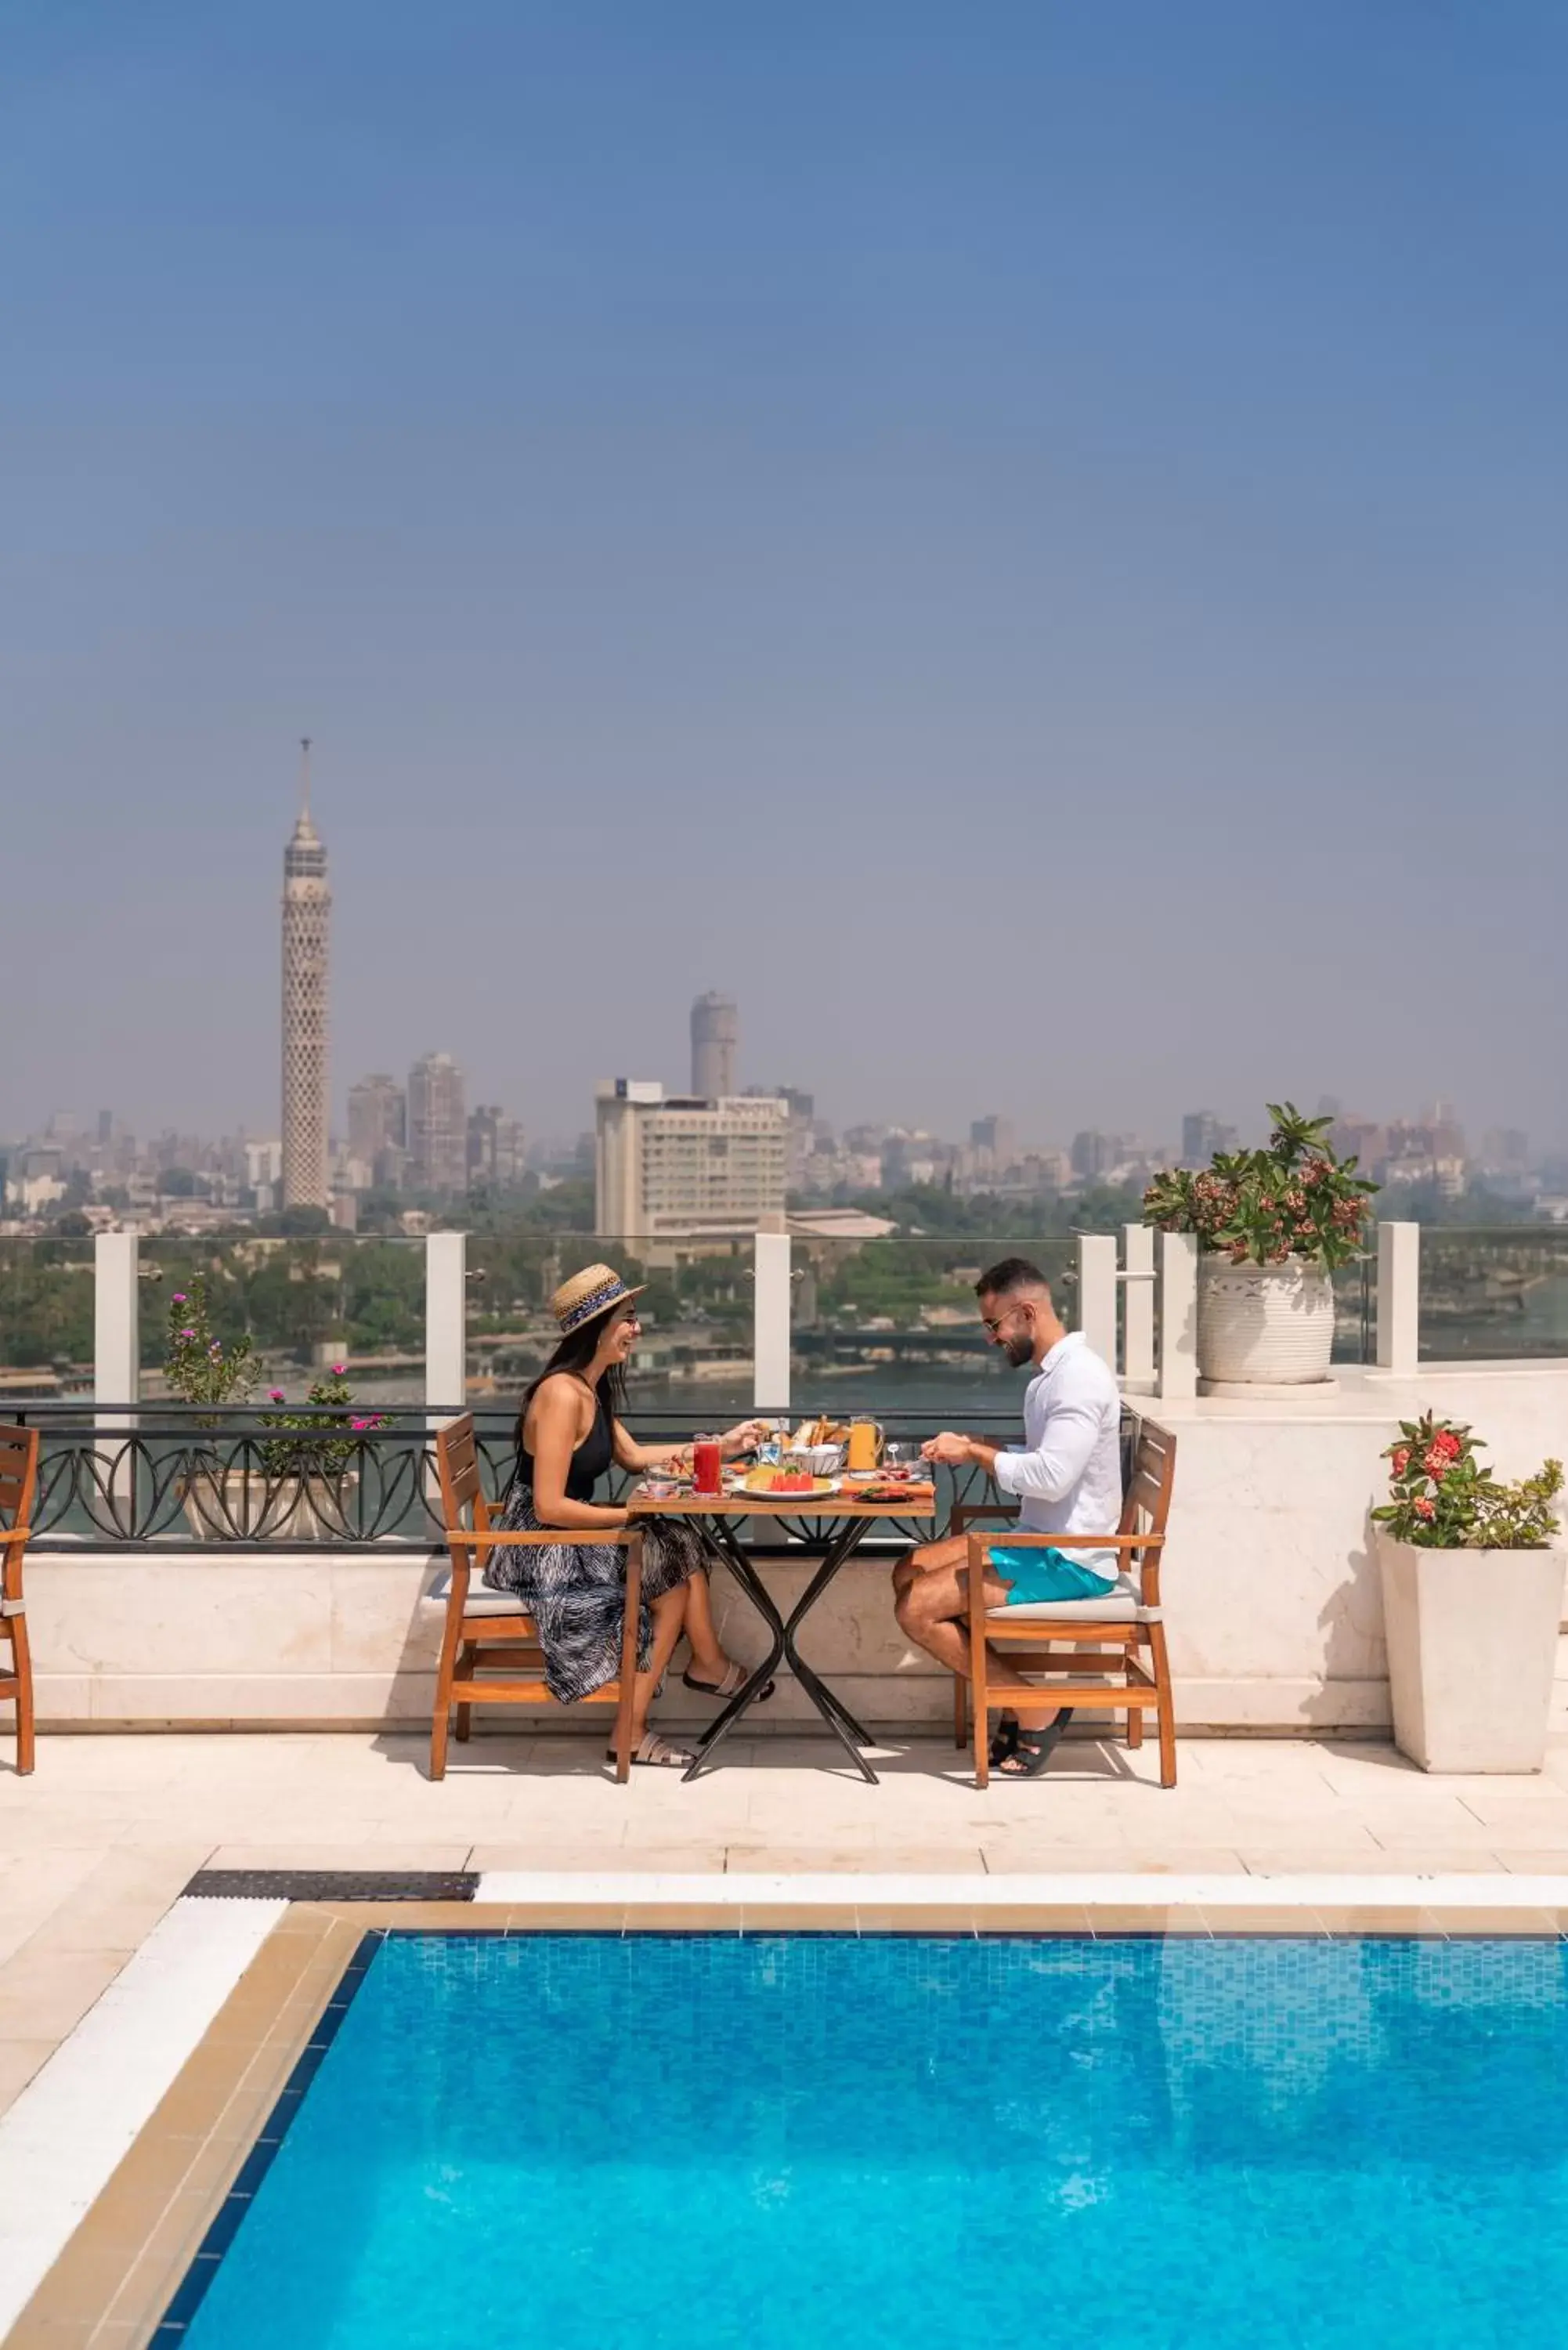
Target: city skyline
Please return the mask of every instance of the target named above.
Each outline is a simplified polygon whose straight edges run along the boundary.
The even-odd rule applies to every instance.
[[[333,852],[335,1119],[349,1076],[441,1047],[537,1131],[584,1127],[593,1076],[624,1067],[683,1081],[685,1007],[711,987],[746,1007],[740,1083],[798,1083],[836,1119],[909,1119],[953,1135],[996,1109],[1041,1139],[1137,1126],[1171,1140],[1195,1102],[1241,1126],[1281,1094],[1403,1107],[1451,1095],[1467,1118],[1565,1141],[1562,554],[1568,516],[1568,149],[1560,136],[1568,16],[1514,0],[1482,10],[1251,9],[1234,0],[1077,11],[803,1],[776,33],[701,0],[658,43],[628,0],[590,15],[468,0],[389,26],[365,0],[141,20],[88,0],[11,28],[0,185],[33,231],[8,260],[7,914],[0,985],[28,1006],[0,1074],[0,1128],[123,1099],[144,1126],[274,1128],[280,753],[302,731],[318,739],[317,822]]]

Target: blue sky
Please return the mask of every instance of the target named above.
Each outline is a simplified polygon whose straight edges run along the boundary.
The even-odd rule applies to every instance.
[[[276,901],[299,733],[310,732],[336,893],[335,1080],[444,1046],[537,1131],[586,1124],[596,1075],[683,1075],[688,1002],[711,984],[741,997],[745,1079],[814,1085],[826,1111],[943,1125],[1000,1107],[1039,1140],[1092,1123],[1165,1134],[1199,1101],[1243,1118],[1282,1091],[1412,1112],[1430,1095],[1568,1140],[1562,1027],[1568,685],[1568,14],[1553,0],[801,0],[206,5],[0,5],[0,459],[7,998],[36,1009],[0,1071],[0,1131],[106,1104],[139,1122],[276,1127]]]

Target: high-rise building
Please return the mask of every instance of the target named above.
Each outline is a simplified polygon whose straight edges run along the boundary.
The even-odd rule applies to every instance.
[[[786,1198],[787,1107],[781,1098],[734,1097],[721,1099],[667,1097],[659,1082],[621,1078],[598,1084],[597,1094],[596,1224],[599,1236],[640,1238],[681,1234],[738,1234],[769,1227],[781,1230]]]
[[[328,953],[330,902],[326,850],[313,826],[309,806],[309,738],[302,742],[301,810],[286,852],[282,929],[283,1154],[282,1204],[327,1207],[330,1200],[328,1150]]]
[[[711,992],[695,1000],[691,1014],[691,1096],[697,1099],[717,1102],[735,1094],[736,1061],[738,1043],[738,1011],[734,1000]]]
[[[1206,1168],[1216,1152],[1231,1152],[1236,1149],[1238,1139],[1236,1129],[1220,1122],[1213,1110],[1201,1110],[1184,1114],[1182,1125],[1181,1165],[1189,1169]]]
[[[1073,1175],[1081,1180],[1092,1180],[1105,1173],[1113,1161],[1110,1138],[1096,1130],[1082,1130],[1075,1136],[1071,1148],[1070,1159]]]
[[[792,1087],[748,1087],[742,1099],[776,1099],[784,1103],[786,1114],[786,1183],[792,1191],[804,1186],[806,1162],[815,1146],[815,1097],[809,1092]]]
[[[348,1153],[350,1163],[371,1183],[396,1185],[401,1175],[407,1147],[407,1099],[403,1087],[389,1074],[372,1074],[350,1087],[348,1101]]]
[[[520,1183],[525,1171],[525,1135],[521,1122],[506,1115],[497,1105],[481,1105],[467,1118],[467,1177],[470,1187],[482,1184],[493,1190],[509,1190]]]
[[[970,1140],[971,1149],[981,1157],[983,1163],[998,1172],[1004,1171],[1017,1161],[1019,1153],[1016,1130],[1012,1121],[996,1114],[990,1114],[971,1123]]]
[[[410,1069],[407,1089],[408,1176],[411,1189],[444,1196],[462,1193],[467,1184],[467,1141],[464,1075],[459,1065],[445,1052],[423,1055]]]

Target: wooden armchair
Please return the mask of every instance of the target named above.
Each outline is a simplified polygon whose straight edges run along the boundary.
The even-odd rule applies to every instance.
[[[16,1711],[16,1767],[19,1776],[31,1773],[35,1766],[34,1691],[23,1589],[23,1564],[36,1487],[39,1438],[37,1430],[9,1424],[0,1427],[0,1636],[9,1643],[11,1670],[0,1674],[0,1700],[14,1699]]]
[[[1016,1702],[1016,1691],[992,1692],[988,1678],[988,1648],[1024,1650],[1033,1660],[1021,1668],[1040,1675],[1044,1700],[1127,1714],[1128,1747],[1142,1745],[1144,1711],[1157,1712],[1161,1786],[1174,1786],[1177,1773],[1173,1703],[1158,1579],[1173,1482],[1176,1445],[1174,1433],[1146,1419],[1138,1424],[1120,1522],[1116,1534],[1022,1534],[1012,1529],[968,1536],[971,1677],[955,1690],[955,1742],[964,1744],[967,1711],[971,1708],[976,1783],[983,1789],[989,1782],[990,1713]],[[1105,1596],[988,1609],[983,1595],[984,1567],[992,1546],[1117,1551],[1121,1564],[1116,1587]],[[1001,1505],[979,1503],[954,1509],[949,1532],[961,1531],[977,1517],[1010,1514]],[[1074,1677],[1090,1672],[1122,1676],[1122,1683],[1085,1681]],[[1053,1657],[1049,1650],[1058,1642],[1075,1648],[1071,1658]]]
[[[629,1777],[631,1713],[639,1645],[643,1538],[641,1529],[575,1534],[568,1531],[516,1532],[494,1527],[482,1491],[472,1414],[464,1414],[437,1432],[436,1452],[450,1565],[443,1584],[427,1596],[427,1603],[445,1610],[432,1722],[431,1777],[444,1777],[452,1710],[455,1702],[458,1742],[467,1742],[473,1703],[552,1705],[536,1626],[517,1597],[471,1585],[483,1554],[495,1546],[623,1543],[628,1550],[620,1673],[584,1701],[616,1705],[616,1780],[624,1784]]]

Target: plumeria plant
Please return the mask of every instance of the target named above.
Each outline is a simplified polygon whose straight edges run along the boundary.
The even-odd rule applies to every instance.
[[[387,1415],[377,1412],[354,1414],[352,1391],[346,1382],[346,1365],[335,1364],[327,1378],[318,1379],[309,1388],[306,1403],[314,1409],[263,1412],[262,1425],[313,1433],[269,1439],[261,1445],[262,1460],[269,1475],[340,1476],[358,1450],[353,1439],[366,1431],[391,1424]],[[268,1399],[276,1406],[287,1403],[286,1390],[274,1387]]]
[[[1510,1484],[1498,1482],[1476,1455],[1486,1447],[1467,1424],[1451,1422],[1427,1412],[1417,1420],[1400,1423],[1400,1437],[1382,1456],[1390,1461],[1390,1502],[1373,1510],[1374,1520],[1386,1525],[1395,1539],[1425,1548],[1532,1549],[1545,1547],[1558,1530],[1559,1519],[1552,1504],[1563,1483],[1563,1463],[1551,1458],[1535,1475]]]
[[[1144,1193],[1143,1221],[1165,1231],[1194,1232],[1204,1251],[1225,1253],[1236,1263],[1278,1264],[1294,1257],[1330,1272],[1361,1254],[1375,1183],[1358,1174],[1356,1157],[1338,1158],[1327,1139],[1330,1118],[1308,1118],[1288,1102],[1267,1105],[1272,1124],[1268,1145],[1258,1150],[1215,1154],[1207,1170],[1168,1170],[1157,1176]]]
[[[212,1332],[203,1276],[195,1275],[190,1292],[174,1292],[170,1300],[164,1373],[172,1392],[185,1401],[215,1406],[247,1397],[259,1375],[248,1336],[225,1347]]]

